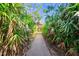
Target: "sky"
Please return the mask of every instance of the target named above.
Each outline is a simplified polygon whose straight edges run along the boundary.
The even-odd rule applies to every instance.
[[[54,8],[54,10],[48,14],[51,15],[53,14],[57,11],[55,11],[58,7],[60,4],[61,3],[39,3],[33,4],[35,3],[31,3],[29,4],[24,4],[27,9],[27,6],[31,7],[28,9],[28,13],[31,13],[35,11],[39,8],[40,8],[38,12],[39,13],[41,17],[41,20],[44,24],[45,22],[45,18],[46,16],[45,15],[47,14],[42,11],[45,9],[47,9],[48,6],[53,6]],[[41,9],[40,7],[41,5]]]

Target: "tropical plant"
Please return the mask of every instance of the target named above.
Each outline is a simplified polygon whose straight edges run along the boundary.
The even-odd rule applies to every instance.
[[[46,31],[43,31],[44,35],[46,35],[46,33],[51,34],[49,32],[51,31],[47,29],[52,29],[53,27],[54,31],[53,33],[52,31],[52,35],[49,35],[48,40],[51,40],[50,43],[51,41],[52,43],[52,39],[55,43],[59,45],[57,46],[62,48],[63,46],[63,50],[64,48],[67,53],[66,52],[66,56],[68,52],[69,55],[69,52],[71,56],[73,54],[74,56],[73,52],[72,54],[70,53],[72,50],[73,48],[74,54],[76,50],[77,51],[76,54],[79,50],[78,47],[79,49],[79,33],[78,35],[79,31],[79,27],[78,29],[79,25],[79,20],[78,19],[79,15],[78,17],[79,13],[78,14],[79,7],[78,9],[79,5],[79,4],[67,4],[65,7],[64,4],[63,4],[61,5],[60,5],[56,11],[56,13],[54,15],[50,16],[48,14],[46,21],[46,25],[45,23],[44,30]],[[54,33],[56,34],[53,34]]]
[[[6,55],[10,55],[8,56],[13,55],[22,55],[24,50],[22,49],[25,47],[23,47],[25,43],[29,43],[31,41],[29,39],[31,31],[33,30],[33,26],[35,25],[33,19],[32,21],[32,16],[29,16],[29,13],[27,16],[26,11],[28,11],[24,9],[23,4],[15,3],[1,3],[0,6],[0,55],[4,55],[2,56]],[[29,22],[27,21],[30,20]],[[27,44],[26,46],[28,46]],[[34,25],[31,25],[32,24]]]

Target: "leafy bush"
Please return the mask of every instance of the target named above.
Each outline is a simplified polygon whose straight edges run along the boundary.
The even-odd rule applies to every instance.
[[[29,37],[31,36],[30,33],[33,32],[33,28],[35,24],[32,18],[32,17],[31,15],[29,19],[28,16],[29,18],[29,13],[27,16],[26,11],[28,10],[25,10],[22,4],[16,3],[1,3],[0,6],[0,55],[4,55],[2,56],[6,55],[10,55],[8,56],[13,55],[21,55],[23,52],[23,48],[25,47],[23,47],[25,43],[29,43],[30,42]]]
[[[44,26],[43,33],[46,37],[47,34],[51,34],[49,32],[51,30],[47,30],[51,28],[51,29],[54,28],[54,32],[52,33],[56,32],[54,33],[56,34],[52,35],[53,36],[55,37],[50,37],[52,36],[50,35],[48,38],[48,40],[52,40],[50,41],[51,43],[53,39],[57,44],[59,44],[60,45],[63,41],[65,45],[64,50],[65,48],[67,52],[68,51],[72,48],[78,52],[79,51],[78,46],[79,48],[79,40],[78,42],[79,38],[79,18],[78,14],[79,14],[78,12],[79,8],[78,9],[79,4],[68,4],[68,5],[64,7],[63,5],[62,8],[63,6],[62,10],[61,8],[58,8],[58,10],[54,15],[47,17],[46,22]],[[61,4],[60,6],[58,7],[61,7]],[[61,10],[63,11],[60,11]]]

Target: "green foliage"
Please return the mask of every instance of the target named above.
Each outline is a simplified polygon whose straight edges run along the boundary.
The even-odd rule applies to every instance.
[[[53,15],[46,18],[46,25],[45,23],[43,33],[46,37],[47,33],[48,35],[50,30],[47,29],[54,28],[55,31],[54,32],[55,34],[53,35],[51,35],[55,37],[51,38],[51,42],[53,40],[58,44],[62,42],[64,42],[66,50],[69,50],[71,48],[75,48],[77,52],[78,51],[79,51],[78,47],[79,49],[79,40],[78,42],[79,38],[79,27],[78,29],[79,25],[79,17],[78,19],[79,16],[75,15],[75,13],[77,13],[79,9],[79,7],[78,9],[79,4],[69,4],[66,6],[62,6],[63,4],[59,6],[57,12]],[[47,39],[50,40],[49,38]],[[50,37],[52,37],[50,36],[48,36]]]
[[[16,3],[1,3],[0,6],[0,51],[1,55],[20,55],[23,51],[23,46],[26,42],[29,43],[29,37],[31,36],[30,33],[34,31],[33,30],[35,23],[33,20],[31,15],[26,13],[28,11],[26,10],[25,10],[22,4]]]

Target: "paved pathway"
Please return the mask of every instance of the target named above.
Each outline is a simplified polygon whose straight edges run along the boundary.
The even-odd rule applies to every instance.
[[[50,54],[45,42],[41,33],[38,33],[35,38],[31,45],[31,48],[26,52],[27,54],[25,55],[30,56],[50,56]]]

